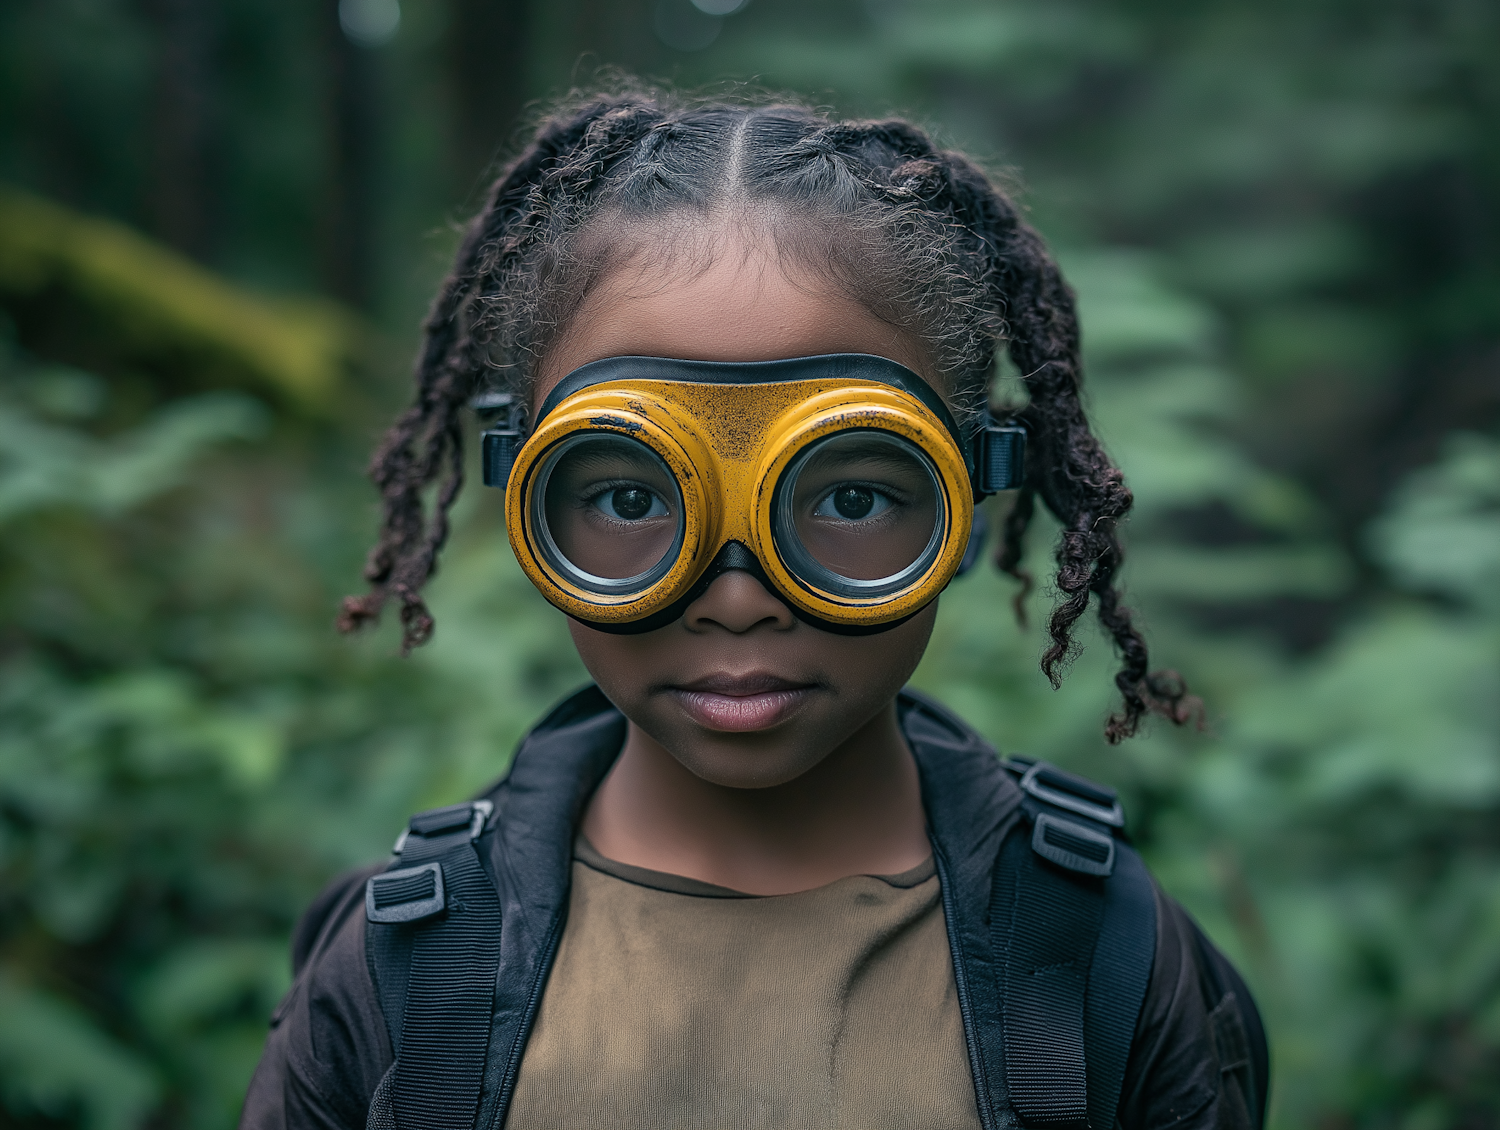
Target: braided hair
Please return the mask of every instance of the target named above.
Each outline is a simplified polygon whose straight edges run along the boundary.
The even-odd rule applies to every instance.
[[[1039,236],[976,165],[903,120],[839,122],[799,105],[685,101],[652,89],[574,97],[542,122],[530,144],[501,173],[463,238],[453,267],[427,317],[413,404],[399,416],[374,454],[370,472],[384,503],[380,536],[364,568],[370,591],[345,599],[339,623],[346,632],[375,619],[389,600],[399,601],[404,653],[429,639],[434,623],[421,594],[449,532],[448,513],[463,484],[463,411],[476,393],[496,388],[526,396],[537,366],[594,284],[624,260],[679,245],[709,222],[750,224],[769,235],[772,246],[926,344],[960,419],[984,410],[999,345],[1003,342],[1030,396],[1020,415],[1030,436],[1024,485],[1003,523],[996,565],[1022,583],[1015,604],[1018,616],[1032,580],[1021,568],[1023,540],[1038,497],[1062,524],[1055,581],[1060,598],[1050,617],[1041,668],[1055,687],[1075,649],[1072,631],[1092,600],[1123,661],[1115,679],[1124,703],[1105,725],[1111,743],[1132,735],[1149,712],[1183,724],[1200,709],[1175,672],[1150,672],[1146,646],[1116,588],[1123,556],[1116,528],[1133,503],[1123,478],[1091,431],[1080,398],[1079,334],[1073,294]],[[434,483],[438,490],[430,518],[422,500]]]

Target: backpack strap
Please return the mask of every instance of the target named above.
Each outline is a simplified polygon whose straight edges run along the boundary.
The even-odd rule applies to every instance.
[[[481,864],[477,843],[493,810],[492,802],[481,800],[417,813],[396,843],[392,868],[369,879],[365,890],[367,958],[387,1023],[395,1060],[372,1100],[369,1125],[403,1130],[469,1130],[475,1125],[491,1030],[491,1014],[500,953],[500,905],[495,886]]]
[[[1123,837],[1123,812],[1114,791],[1043,762],[1013,757],[1002,762],[1024,791],[1022,828],[1030,826],[1030,836],[1012,834],[1002,847],[992,899],[990,919],[1000,977],[1006,1074],[1011,1102],[1024,1125],[1052,1130],[1112,1130],[1131,1044],[1155,953],[1155,898],[1148,872]]]

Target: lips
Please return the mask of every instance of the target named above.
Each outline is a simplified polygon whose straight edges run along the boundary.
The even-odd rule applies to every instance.
[[[766,673],[754,672],[742,675],[714,674],[683,685],[671,687],[669,691],[694,721],[707,729],[723,732],[751,732],[771,728],[784,722],[806,702],[815,688],[814,684],[794,681]]]

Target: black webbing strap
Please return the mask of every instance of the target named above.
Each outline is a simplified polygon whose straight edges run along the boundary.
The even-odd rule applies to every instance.
[[[1051,1130],[1112,1130],[1134,1030],[1155,951],[1154,896],[1148,874],[1135,853],[1114,840],[1124,818],[1112,791],[1043,763],[1013,759],[1006,762],[1027,795],[1021,806],[1025,819],[1002,847],[992,899],[991,926],[1000,977],[1006,1073],[1010,1099],[1023,1125]]]
[[[1134,1036],[1156,952],[1156,896],[1148,870],[1134,850],[1122,847],[1117,853],[1115,871],[1106,884],[1101,934],[1091,964],[1085,1011],[1085,1045],[1088,1050],[1090,1126],[1113,1129]]]
[[[371,921],[370,953],[396,1056],[387,1088],[397,1130],[470,1130],[475,1125],[491,1027],[491,1015],[500,951],[500,907],[496,889],[480,863],[475,844],[490,809],[481,801],[418,814],[398,845],[399,860],[392,870],[369,881],[366,912]],[[442,905],[415,919],[399,917],[403,904],[428,910],[435,891],[443,896]],[[442,879],[424,880],[424,870],[435,863]]]
[[[1032,849],[1029,836],[1011,835],[1004,845],[996,879],[991,918],[999,959],[1006,1073],[1011,1101],[1024,1125],[1070,1130],[1087,1128],[1087,1069],[1084,1039],[1084,1004],[1090,966],[1103,914],[1102,878],[1072,874],[1043,860]]]

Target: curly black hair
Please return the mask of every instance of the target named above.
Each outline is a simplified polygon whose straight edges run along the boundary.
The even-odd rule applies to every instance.
[[[348,631],[374,619],[392,597],[400,602],[404,652],[428,640],[434,623],[421,594],[449,532],[448,512],[463,483],[463,411],[477,393],[496,386],[524,394],[542,357],[596,282],[625,260],[680,245],[704,220],[748,224],[769,235],[772,246],[924,342],[960,416],[984,409],[1001,342],[1024,380],[1030,402],[1018,413],[1029,431],[1026,482],[1005,519],[996,564],[1022,583],[1016,610],[1032,582],[1019,563],[1037,495],[1064,526],[1057,550],[1057,602],[1040,667],[1056,686],[1073,651],[1073,629],[1092,599],[1123,660],[1116,681],[1124,703],[1105,725],[1111,743],[1132,735],[1148,712],[1186,723],[1200,708],[1175,672],[1150,672],[1146,646],[1116,588],[1122,553],[1116,527],[1132,506],[1131,493],[1090,429],[1080,397],[1079,333],[1073,296],[1039,234],[1023,221],[1016,206],[967,156],[939,148],[923,130],[903,120],[837,121],[802,105],[689,100],[656,90],[633,88],[572,98],[542,121],[529,145],[495,179],[483,208],[468,226],[452,269],[426,321],[414,403],[397,419],[374,454],[370,471],[384,501],[381,533],[364,569],[370,592],[344,601],[339,627]],[[437,482],[436,508],[429,519],[422,494]]]

